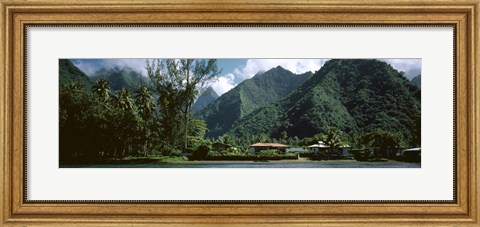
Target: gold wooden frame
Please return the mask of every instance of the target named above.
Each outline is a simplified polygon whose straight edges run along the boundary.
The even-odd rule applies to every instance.
[[[157,1],[153,0],[140,0],[133,3],[127,0],[73,0],[69,2],[50,0],[1,0],[1,5],[0,92],[1,108],[0,155],[1,225],[34,225],[71,224],[86,225],[167,224],[183,226],[189,224],[219,224],[307,225],[322,224],[363,225],[374,222],[378,224],[461,224],[478,225],[480,218],[478,209],[479,155],[477,149],[480,117],[478,92],[480,87],[477,83],[480,65],[479,29],[480,25],[480,0],[420,0],[416,1],[402,0],[348,0],[344,1],[322,0],[268,0],[263,2],[250,0],[176,0]],[[260,23],[277,24],[325,24],[338,25],[342,24],[393,25],[455,25],[456,123],[456,201],[452,203],[292,203],[247,203],[243,204],[223,203],[212,204],[206,203],[173,204],[159,203],[93,203],[29,202],[24,200],[24,162],[23,158],[24,138],[24,29],[26,25],[47,24],[173,24],[256,24]]]

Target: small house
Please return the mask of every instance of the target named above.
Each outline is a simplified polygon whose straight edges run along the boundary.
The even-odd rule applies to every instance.
[[[322,141],[318,141],[318,143],[317,144],[313,144],[313,145],[307,147],[315,154],[318,154],[320,152],[325,152],[329,147],[325,145],[326,144]]]
[[[337,148],[339,155],[345,157],[350,156],[350,151],[351,147],[348,145],[343,145]]]
[[[318,143],[313,145],[309,146],[309,150],[310,148],[314,154],[320,154],[325,156],[328,157],[337,158],[350,156],[349,155],[350,146],[345,144],[342,145],[338,147],[332,149],[328,146],[322,141],[318,141]]]
[[[265,150],[274,150],[272,149],[278,150],[284,153],[287,151],[285,150],[291,146],[283,144],[275,143],[256,143],[249,146],[251,152],[255,154],[258,154],[260,151]]]

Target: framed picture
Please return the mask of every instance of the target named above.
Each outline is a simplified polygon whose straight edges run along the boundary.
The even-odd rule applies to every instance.
[[[477,147],[478,105],[477,82],[479,61],[478,0],[445,2],[423,1],[419,4],[401,1],[377,2],[280,1],[261,3],[246,1],[172,1],[131,3],[126,1],[98,2],[87,0],[62,3],[47,0],[42,2],[2,1],[2,78],[1,82],[2,118],[2,224],[44,225],[76,223],[95,226],[107,224],[129,225],[260,224],[268,225],[375,224],[478,224],[478,156]]]

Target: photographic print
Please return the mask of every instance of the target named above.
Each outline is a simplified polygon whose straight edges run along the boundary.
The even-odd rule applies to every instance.
[[[59,59],[59,168],[421,168],[421,59],[191,59]]]

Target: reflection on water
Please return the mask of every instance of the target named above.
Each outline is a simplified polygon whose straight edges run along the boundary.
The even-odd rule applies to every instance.
[[[103,164],[93,165],[63,165],[59,168],[420,168],[422,164],[418,163],[397,162],[393,161],[385,162],[358,162],[360,161],[344,162],[340,161],[334,162],[321,162],[289,163],[280,163],[276,162],[266,163],[251,163],[253,162],[244,163],[174,163],[141,164],[123,164],[107,165]]]

